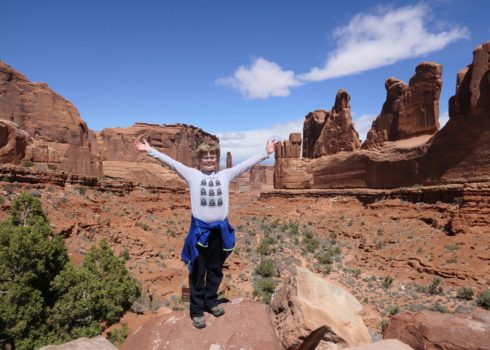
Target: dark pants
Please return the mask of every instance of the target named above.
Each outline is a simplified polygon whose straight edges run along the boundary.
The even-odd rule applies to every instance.
[[[218,304],[218,297],[217,293],[223,277],[222,267],[226,257],[226,252],[222,250],[223,246],[220,230],[213,230],[209,237],[207,249],[198,245],[199,254],[194,263],[192,269],[192,274],[189,275],[190,297],[190,313],[191,317],[203,315],[205,310],[212,308]]]

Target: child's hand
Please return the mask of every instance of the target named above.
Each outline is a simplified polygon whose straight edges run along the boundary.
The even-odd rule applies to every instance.
[[[134,143],[135,147],[139,150],[148,152],[151,148],[151,147],[145,139],[143,139],[143,143],[142,144],[139,140],[135,140]]]
[[[269,140],[266,145],[266,149],[268,153],[269,154],[273,153],[275,149],[275,145],[279,142],[275,140]]]

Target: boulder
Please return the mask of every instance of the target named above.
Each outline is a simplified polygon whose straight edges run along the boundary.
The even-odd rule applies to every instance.
[[[207,326],[202,329],[197,329],[192,326],[192,321],[186,312],[175,312],[152,319],[144,324],[128,337],[120,350],[146,349],[161,350],[165,349],[180,350],[240,349],[247,350],[282,350],[270,320],[270,316],[264,305],[247,299],[240,298],[222,305],[226,311],[223,316],[217,318],[207,313],[205,317]]]
[[[400,80],[392,77],[386,80],[385,85],[387,96],[380,113],[373,123],[365,141],[361,147],[365,149],[371,149],[379,147],[388,141],[395,141],[425,134],[433,134],[439,129],[439,101],[442,85],[442,65],[431,62],[423,62],[416,67],[416,73],[410,80],[407,86]]]
[[[113,345],[105,338],[102,336],[98,336],[93,338],[81,338],[64,344],[58,345],[51,345],[43,347],[39,350],[117,350],[117,348]]]
[[[344,350],[413,350],[413,348],[406,344],[396,339],[385,339],[371,344],[345,348]]]
[[[297,266],[295,272],[276,289],[271,304],[272,319],[284,349],[311,349],[318,345],[327,348],[331,346],[346,347],[372,343],[369,332],[360,315],[362,308],[361,304],[350,294],[342,289],[317,276],[308,270]]]
[[[482,309],[478,309],[470,314],[459,314],[453,315],[428,311],[416,312],[407,312],[398,314],[392,317],[389,322],[384,334],[384,339],[398,339],[417,350],[430,349],[442,349],[446,350],[473,349],[486,350],[490,349],[490,312]]]

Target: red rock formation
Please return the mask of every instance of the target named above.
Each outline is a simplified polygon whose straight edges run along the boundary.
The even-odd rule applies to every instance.
[[[205,313],[207,328],[197,329],[192,326],[192,322],[187,313],[177,312],[154,318],[147,322],[134,333],[129,336],[121,347],[122,350],[145,349],[161,350],[166,349],[183,349],[202,350],[231,348],[236,349],[279,350],[281,347],[265,307],[259,303],[244,299],[236,299],[229,303],[222,304],[227,313],[219,319]]]
[[[123,161],[140,162],[146,160],[147,156],[135,148],[133,144],[134,139],[138,139],[145,138],[153,147],[188,166],[193,167],[198,167],[198,161],[195,152],[200,143],[211,141],[219,142],[217,137],[205,132],[201,129],[190,125],[183,124],[167,125],[163,125],[143,123],[135,123],[132,127],[126,128],[106,128],[96,135],[102,160],[106,161]]]
[[[434,135],[422,135],[396,141],[386,140],[375,145],[380,147],[376,153],[370,150],[358,150],[349,153],[344,152],[309,160],[295,161],[278,158],[275,165],[275,188],[354,188],[358,187],[385,188],[420,185],[434,185],[452,183],[485,182],[490,181],[490,41],[475,49],[473,63],[458,73],[457,88],[456,95],[450,99],[450,119],[446,125]],[[436,120],[429,116],[435,114],[437,105],[434,101],[440,84],[438,76],[440,69],[438,64],[423,64],[418,66],[416,77],[412,78],[407,95],[402,93],[397,108],[384,106],[384,111],[391,109],[399,111],[398,122],[386,125],[397,125],[396,129],[399,137],[404,138],[412,132],[416,134],[424,130],[423,125],[430,126],[426,131],[430,132],[437,124]],[[401,114],[413,113],[424,106],[431,113],[420,113],[418,121],[412,128],[407,121],[401,122]],[[410,96],[414,98],[418,95],[425,90],[432,99],[424,101],[422,97],[418,98],[419,104],[411,107],[406,104]],[[397,83],[392,81],[389,85],[396,90]],[[379,118],[380,124],[391,119]],[[425,79],[434,84],[423,83]],[[326,121],[324,129],[328,127]]]
[[[148,156],[143,152],[138,151],[133,144],[134,139],[146,138],[153,147],[188,166],[197,168],[198,164],[195,151],[200,143],[210,141],[218,141],[217,137],[205,132],[201,129],[193,126],[183,124],[167,125],[162,125],[143,123],[136,123],[128,128],[107,128],[96,134],[100,155],[103,162],[105,175],[148,184],[161,185],[171,179],[180,183],[180,178],[166,167],[161,167],[161,163]]]
[[[387,97],[380,114],[373,123],[371,130],[368,133],[366,141],[363,143],[362,148],[367,149],[377,148],[387,141],[395,141],[425,134],[432,134],[438,130],[439,126],[439,101],[442,85],[442,65],[430,62],[423,62],[416,67],[416,73],[410,80],[409,85],[405,85],[402,81],[392,77],[386,80],[385,85],[387,92]]]
[[[19,126],[13,122],[6,120],[0,120],[0,163],[8,163],[19,164],[25,156],[28,143],[32,141],[27,132],[19,128]]]
[[[231,168],[233,165],[232,160],[232,156],[230,152],[227,152],[226,159],[226,168]]]
[[[345,90],[341,89],[337,93],[334,106],[329,114],[327,113],[323,128],[313,148],[313,158],[317,158],[325,155],[334,154],[343,151],[352,151],[360,148],[361,145],[358,134],[353,125],[350,106],[350,96]],[[304,138],[313,139],[315,135],[309,136],[304,135]],[[314,131],[314,128],[310,128]]]
[[[426,311],[416,313],[408,312],[395,315],[390,320],[384,334],[384,338],[398,339],[409,345],[415,349],[444,349],[448,350],[467,349],[490,349],[490,345],[488,341],[490,334],[490,311],[479,309],[468,315],[463,314],[455,315]]]
[[[268,165],[264,165],[258,164],[251,168],[250,173],[250,181],[252,189],[261,189],[269,186],[273,186],[274,170],[274,166]]]
[[[318,110],[309,113],[305,118],[303,129],[303,158],[314,158],[314,147],[320,135],[325,124],[325,120],[326,120],[330,117],[330,113],[324,110]]]
[[[291,133],[289,136],[289,140],[278,142],[275,146],[275,158],[301,158],[301,133]]]
[[[92,153],[92,145],[87,125],[81,118],[76,108],[68,101],[56,93],[44,83],[32,83],[24,76],[0,60],[0,119],[8,120],[15,123],[32,137],[34,142],[30,144],[25,157],[35,162],[42,162],[57,163],[58,168],[79,174],[99,176],[103,173],[99,163]]]
[[[490,46],[490,41],[474,49],[472,63],[457,74],[456,93],[449,101],[449,121],[432,139],[429,147],[420,164],[420,172],[426,181],[432,183],[460,181],[490,180]]]

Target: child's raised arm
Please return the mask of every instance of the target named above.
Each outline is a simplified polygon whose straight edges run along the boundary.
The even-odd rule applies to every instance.
[[[246,171],[256,164],[268,158],[270,154],[274,152],[275,146],[277,142],[276,140],[271,140],[266,143],[265,152],[260,153],[251,157],[236,165],[231,168],[224,170],[227,174],[230,182],[232,181]]]

